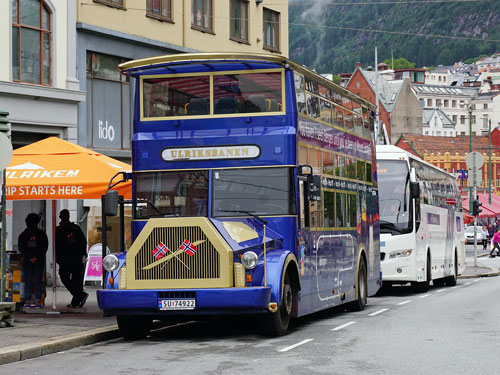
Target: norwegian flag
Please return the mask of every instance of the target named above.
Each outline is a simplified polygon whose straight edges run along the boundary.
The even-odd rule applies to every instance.
[[[158,260],[162,258],[166,255],[168,251],[170,251],[161,241],[152,251],[153,256]]]
[[[190,256],[192,256],[196,253],[197,249],[192,243],[190,240],[187,239],[181,244],[180,249],[182,250],[187,254]]]

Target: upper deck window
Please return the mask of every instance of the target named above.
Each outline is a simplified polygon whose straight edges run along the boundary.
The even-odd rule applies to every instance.
[[[195,115],[208,115],[210,106],[210,76],[193,76],[190,77],[147,78],[143,80],[143,117],[165,117]]]
[[[283,80],[282,71],[266,71],[251,73],[213,73],[209,75],[148,77],[142,79],[142,118],[164,118],[180,116],[196,116],[225,115],[245,113],[279,112],[283,111],[283,91],[282,86]]]
[[[267,112],[275,112],[281,110],[282,100],[282,85],[280,72],[275,72],[271,73],[237,74],[227,74],[214,76],[214,102],[215,100],[214,114],[244,113]]]

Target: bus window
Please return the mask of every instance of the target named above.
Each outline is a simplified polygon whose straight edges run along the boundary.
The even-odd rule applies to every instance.
[[[336,155],[336,167],[335,171],[336,171],[335,175],[341,177],[346,177],[345,168],[345,160],[344,156],[338,155]]]
[[[358,181],[365,181],[365,164],[363,161],[359,160],[357,162],[357,173],[356,173]]]
[[[332,114],[333,118],[333,124],[339,127],[343,128],[344,126],[343,110],[339,107],[338,106],[334,106]]]
[[[201,115],[209,115],[210,111],[210,79],[208,75],[206,76],[178,77],[148,78],[144,78],[142,82],[143,109],[143,117],[147,118],[158,117],[163,117]]]
[[[319,98],[311,94],[307,93],[306,95],[307,101],[307,107],[308,115],[313,118],[319,118],[320,116]]]
[[[344,193],[335,193],[336,199],[335,205],[336,219],[336,227],[345,227],[346,225],[346,194]]]
[[[353,113],[347,110],[344,110],[344,125],[346,130],[350,131],[354,131],[354,126]]]
[[[330,228],[335,227],[335,210],[334,212],[335,204],[334,200],[335,192],[325,191],[324,194],[324,226]]]
[[[277,112],[281,111],[282,101],[282,76],[281,72],[271,72],[267,73],[235,74],[220,74],[214,75],[214,114],[254,113],[263,112]]]
[[[356,162],[355,160],[350,158],[346,158],[346,172],[347,170],[346,177],[347,177],[351,179],[356,179],[356,169],[357,167]]]
[[[357,199],[355,194],[347,194],[347,201],[348,213],[347,217],[348,221],[346,226],[349,227],[356,227],[357,219],[357,210],[356,203]]]
[[[328,102],[322,99],[320,99],[320,116],[321,120],[326,122],[328,123],[332,123],[332,116],[331,103]]]
[[[310,148],[309,150],[308,148],[308,163],[313,169],[313,174],[317,175],[321,174],[322,168],[322,158],[321,151],[319,150],[314,149]]]
[[[335,168],[334,161],[334,155],[330,153],[326,152],[323,152],[323,173],[326,174],[330,175],[334,175],[334,166]]]
[[[366,177],[366,182],[371,183],[372,181],[372,164],[370,163],[366,163],[366,171],[365,175]]]
[[[304,86],[304,77],[298,73],[294,72],[294,81],[296,97],[297,107],[298,112],[301,113],[306,114],[306,106]]]

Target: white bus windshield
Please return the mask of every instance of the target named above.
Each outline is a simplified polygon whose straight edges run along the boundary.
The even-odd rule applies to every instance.
[[[399,234],[411,232],[412,228],[412,219],[409,195],[409,188],[410,178],[407,161],[394,160],[379,160],[377,163],[377,174],[379,186],[379,201],[380,223],[380,229],[381,233],[386,233]]]

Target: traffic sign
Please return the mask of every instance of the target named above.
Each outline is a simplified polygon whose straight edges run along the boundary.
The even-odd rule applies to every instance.
[[[474,151],[469,153],[466,157],[466,164],[469,168],[470,169],[479,169],[483,166],[484,162],[484,158],[480,152],[479,152]]]

